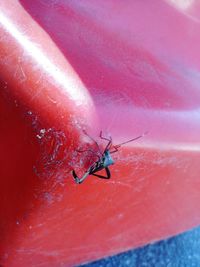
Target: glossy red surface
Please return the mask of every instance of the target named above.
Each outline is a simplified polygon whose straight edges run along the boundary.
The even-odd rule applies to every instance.
[[[176,234],[199,224],[200,220],[200,182],[199,178],[200,166],[200,107],[199,42],[200,37],[198,1],[129,1],[125,2],[113,0],[103,1],[92,0],[78,1],[7,0],[0,3],[0,71],[1,87],[0,96],[0,233],[1,237],[0,246],[1,261],[4,266],[71,266],[116,253]],[[106,135],[112,135],[115,144],[129,139],[148,131],[146,136],[121,148],[119,153],[114,154],[115,165],[111,167],[112,179],[105,181],[90,176],[82,185],[77,185],[72,181],[71,171],[73,167],[81,174],[91,161],[85,153],[79,154],[76,150],[88,144],[96,148],[83,133],[83,127],[104,147],[105,143],[97,137],[100,130]]]

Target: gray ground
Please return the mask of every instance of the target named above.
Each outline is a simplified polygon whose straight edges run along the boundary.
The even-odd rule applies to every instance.
[[[83,265],[81,266],[88,267],[200,267],[200,227],[199,227],[192,230],[172,238],[162,241],[156,243],[152,245],[148,245],[142,248],[137,249],[130,251],[111,257],[106,258],[89,264]]]

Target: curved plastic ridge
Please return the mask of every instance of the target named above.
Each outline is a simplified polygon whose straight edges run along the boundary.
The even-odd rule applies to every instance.
[[[24,105],[30,110],[37,113],[41,119],[51,124],[59,124],[59,127],[66,128],[68,123],[72,122],[72,118],[83,125],[91,121],[95,113],[90,111],[94,109],[92,100],[87,90],[71,66],[47,34],[31,17],[22,7],[18,1],[9,0],[0,2],[0,58],[1,78],[9,89],[9,93],[18,101]]]
[[[199,5],[198,1],[153,0],[149,1],[91,0],[78,1],[56,0],[1,0],[0,5],[0,184],[0,264],[11,267],[36,266],[72,266],[120,252],[177,234],[198,225],[200,221],[200,99],[200,63],[199,59],[200,27]],[[114,164],[109,167],[111,177],[108,180],[90,176],[80,185],[73,182],[72,168],[80,178],[94,162],[92,156],[97,148],[106,148],[106,140],[99,139],[99,131],[103,132],[104,136],[111,136],[114,145],[123,143],[148,131],[146,135],[121,147],[113,156]]]

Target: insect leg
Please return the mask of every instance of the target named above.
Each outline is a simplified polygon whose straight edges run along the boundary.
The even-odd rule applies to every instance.
[[[110,154],[114,153],[118,151],[118,146],[113,146],[114,150],[108,152],[110,152]]]
[[[108,143],[105,149],[104,148],[104,152],[107,150],[109,150],[112,144],[112,137],[108,138],[102,136],[102,130],[100,133],[100,138],[108,141]]]
[[[81,184],[87,177],[89,174],[89,170],[84,174],[82,178],[78,178],[78,177],[73,169],[72,174],[73,176],[75,181],[77,184]]]
[[[90,174],[93,175],[99,178],[104,179],[110,179],[111,175],[110,171],[108,167],[105,168],[107,176],[100,175],[93,173]]]
[[[89,137],[96,145],[100,153],[102,154],[99,146],[97,142],[84,130],[83,129],[83,133]]]

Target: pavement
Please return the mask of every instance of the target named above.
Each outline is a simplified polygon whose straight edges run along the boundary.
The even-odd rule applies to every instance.
[[[97,261],[87,264],[78,267],[200,267],[200,226],[194,229],[174,237],[161,241],[133,250],[110,257]]]

